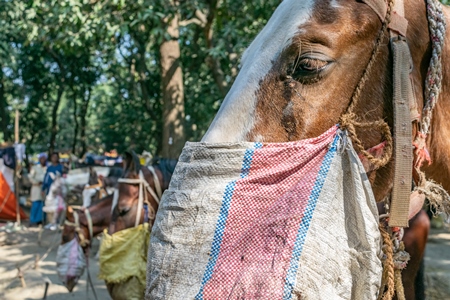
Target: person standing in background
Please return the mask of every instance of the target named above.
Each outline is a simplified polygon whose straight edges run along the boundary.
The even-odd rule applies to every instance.
[[[51,164],[47,168],[42,187],[42,195],[45,200],[43,209],[47,215],[47,225],[43,228],[54,230],[56,230],[56,222],[57,216],[56,212],[57,208],[57,204],[53,203],[54,197],[56,195],[49,195],[50,188],[53,182],[58,176],[62,176],[63,172],[63,167],[60,163],[59,159],[59,155],[56,151],[51,154]],[[49,204],[52,203],[52,205]]]
[[[56,151],[51,154],[51,165],[48,166],[47,169],[44,179],[42,187],[43,197],[46,198],[44,197],[48,194],[51,184],[52,184],[57,172],[62,176],[63,172],[63,166],[60,164],[59,159],[59,155]],[[48,173],[53,173],[53,177]]]
[[[44,202],[41,191],[42,191],[42,186],[46,172],[47,168],[47,154],[43,153],[39,155],[39,163],[33,166],[31,170],[29,178],[32,184],[30,196],[32,204],[30,215],[30,225],[35,225],[42,224],[43,220],[43,211],[42,209]]]

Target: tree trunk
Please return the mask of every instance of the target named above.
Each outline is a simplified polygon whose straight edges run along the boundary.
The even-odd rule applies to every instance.
[[[5,142],[10,140],[10,131],[8,130],[9,116],[7,109],[7,102],[5,94],[5,85],[4,87],[5,82],[4,75],[1,66],[0,67],[0,121],[1,131],[3,134],[3,138]]]
[[[139,50],[137,57],[138,61],[136,65],[136,70],[138,73],[139,82],[139,86],[141,90],[141,94],[144,106],[147,112],[151,118],[156,119],[157,115],[154,110],[150,102],[151,102],[150,94],[148,86],[148,81],[146,73],[148,72],[146,65],[146,59],[145,57],[146,51],[144,46],[140,45]]]
[[[222,97],[225,97],[228,91],[228,85],[225,79],[225,76],[220,64],[220,60],[210,55],[207,57],[206,61],[210,69],[211,69],[214,80]],[[211,50],[214,47],[213,42],[213,34],[214,34],[212,25],[216,16],[218,2],[217,0],[209,1],[209,13],[206,17],[207,21],[204,28],[206,44],[207,48]]]
[[[84,100],[80,110],[80,122],[81,128],[80,133],[81,151],[79,155],[79,157],[83,157],[87,150],[86,126],[86,120],[87,112],[88,110],[91,97],[91,87],[89,87],[88,91],[87,96],[84,96],[83,100]]]
[[[177,159],[186,141],[184,126],[185,118],[183,81],[182,70],[180,64],[180,49],[178,41],[179,37],[179,27],[178,23],[179,17],[175,14],[171,20],[167,23],[167,32],[172,38],[163,42],[160,46],[160,59],[162,75],[163,114],[163,134],[161,156],[165,158],[173,159]]]
[[[77,140],[79,125],[77,115],[77,94],[74,90],[73,92],[73,106],[74,104],[73,111],[73,116],[75,125],[74,128],[74,136],[72,146],[72,153],[75,154],[76,152],[76,148]]]
[[[57,119],[59,106],[61,101],[64,90],[64,86],[61,82],[57,93],[57,97],[52,110],[52,118],[51,133],[49,149],[49,157],[55,150],[55,146],[56,136],[58,132]]]
[[[62,96],[64,92],[64,87],[65,89],[64,83],[67,73],[65,68],[61,61],[60,57],[54,52],[52,48],[47,47],[46,49],[49,54],[53,57],[58,66],[61,73],[61,80],[59,84],[56,101],[53,107],[52,112],[52,120],[51,133],[49,149],[49,157],[54,152],[55,148],[55,142],[58,131],[57,121],[58,111]]]

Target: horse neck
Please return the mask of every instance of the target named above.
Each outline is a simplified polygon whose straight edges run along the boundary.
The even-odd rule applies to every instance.
[[[110,194],[109,198],[101,200],[94,205],[89,207],[88,209],[92,219],[93,226],[95,232],[95,227],[99,227],[100,228],[98,233],[102,231],[103,229],[101,228],[106,228],[110,222],[111,216],[112,199],[114,198]],[[87,223],[87,218],[86,220],[86,225]]]
[[[163,193],[168,187],[169,183],[170,179],[169,181],[166,177],[165,179],[164,173],[160,165],[156,164],[151,166],[155,169],[155,171],[159,181],[161,190]],[[156,193],[156,190],[155,191]]]
[[[164,190],[168,189],[170,181],[176,166],[178,162],[178,160],[172,159],[167,159],[161,158],[158,163],[152,165],[158,169],[160,174],[157,175],[160,176],[162,190],[164,191]]]

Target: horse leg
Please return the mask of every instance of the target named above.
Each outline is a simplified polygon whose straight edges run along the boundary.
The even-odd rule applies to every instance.
[[[423,259],[425,248],[430,227],[430,221],[427,213],[422,209],[417,215],[410,220],[409,227],[405,229],[403,240],[405,245],[405,250],[412,256],[407,266],[402,273],[402,280],[404,288],[406,300],[417,300],[422,298],[416,298],[415,282]]]
[[[420,267],[416,276],[415,283],[415,294],[416,300],[425,300],[425,271],[424,258],[422,258],[420,265]]]

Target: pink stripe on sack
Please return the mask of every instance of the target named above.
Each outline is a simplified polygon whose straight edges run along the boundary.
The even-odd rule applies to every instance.
[[[71,278],[77,275],[78,261],[79,251],[78,247],[78,243],[75,239],[75,242],[71,241],[72,245],[70,247],[69,251],[68,268],[66,276],[67,278]]]
[[[248,176],[236,182],[220,247],[220,252],[211,276],[202,289],[199,296],[205,299],[282,299],[287,273],[300,224],[318,173],[329,145],[336,133],[337,127],[333,127],[318,138],[288,143],[264,145],[261,149],[255,149]]]

